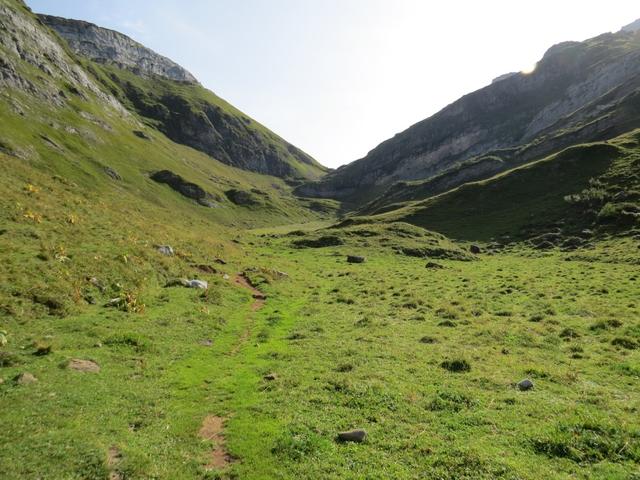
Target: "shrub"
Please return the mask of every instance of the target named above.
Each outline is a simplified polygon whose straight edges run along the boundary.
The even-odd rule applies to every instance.
[[[472,369],[468,361],[464,359],[455,359],[453,360],[446,360],[441,363],[441,367],[451,372],[459,373],[462,372],[468,372]]]

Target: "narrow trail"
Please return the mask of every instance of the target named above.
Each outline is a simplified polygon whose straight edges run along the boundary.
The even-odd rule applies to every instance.
[[[237,274],[234,279],[235,284],[252,292],[252,294],[254,301],[251,307],[252,311],[256,311],[263,307],[265,303],[266,299],[266,295],[253,286],[251,284],[247,278],[244,274]]]
[[[204,467],[208,470],[217,470],[225,468],[235,461],[234,457],[229,454],[226,449],[224,435],[224,429],[226,418],[213,415],[207,415],[203,420],[198,435],[201,439],[213,442],[214,446],[210,453],[210,462]],[[266,301],[266,295],[253,286],[244,274],[240,273],[235,276],[233,281],[235,285],[250,291],[254,300],[251,306],[252,318],[254,313],[263,307]],[[235,356],[250,337],[254,319],[250,318],[245,329],[232,349],[229,354]]]

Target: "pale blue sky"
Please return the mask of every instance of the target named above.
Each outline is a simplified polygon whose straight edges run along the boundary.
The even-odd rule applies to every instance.
[[[34,11],[90,21],[126,34],[186,67],[207,87],[328,166],[335,167],[360,158],[379,143],[444,107],[464,94],[488,84],[496,75],[525,69],[534,64],[551,44],[566,40],[581,40],[608,31],[614,31],[640,17],[640,7],[635,0],[580,1],[539,0],[533,3],[508,0],[464,1],[382,0],[26,0]]]

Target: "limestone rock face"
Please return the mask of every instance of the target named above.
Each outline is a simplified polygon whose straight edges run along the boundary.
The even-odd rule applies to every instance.
[[[640,23],[635,23],[617,33],[609,33],[581,42],[566,42],[550,47],[532,73],[513,73],[499,77],[490,85],[464,96],[435,114],[380,144],[363,158],[330,173],[319,181],[299,187],[297,193],[304,196],[331,197],[359,206],[378,198],[392,197],[382,202],[386,205],[396,202],[428,198],[470,181],[485,179],[502,171],[542,158],[572,145],[612,138],[640,126]]]
[[[176,81],[197,84],[196,78],[184,68],[167,58],[142,45],[125,35],[115,31],[100,27],[88,22],[47,15],[39,15],[40,19],[67,41],[74,52],[100,63],[111,63],[121,68],[126,68],[143,75],[155,75]]]

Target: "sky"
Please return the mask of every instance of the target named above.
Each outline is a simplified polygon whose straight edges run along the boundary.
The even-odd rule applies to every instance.
[[[463,95],[489,84],[493,78],[508,72],[530,70],[552,44],[569,40],[582,40],[620,28],[640,17],[640,4],[635,0],[547,0],[525,1],[503,0],[448,0],[444,1],[410,0],[26,0],[34,11],[85,20],[125,33],[146,46],[174,60],[195,75],[203,85],[333,169],[362,157],[379,143],[431,115]]]

